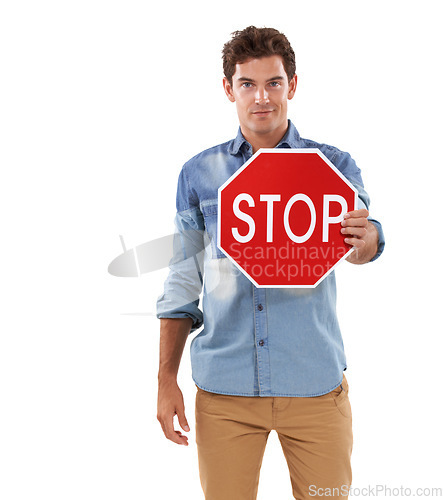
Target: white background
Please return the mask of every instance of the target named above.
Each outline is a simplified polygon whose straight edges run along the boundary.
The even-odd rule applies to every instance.
[[[232,31],[251,25],[276,27],[288,36],[296,52],[299,86],[288,113],[302,136],[348,150],[360,166],[372,203],[372,215],[383,222],[387,242],[385,254],[375,263],[358,267],[344,262],[337,271],[339,293],[338,312],[346,349],[354,432],[353,471],[355,488],[381,484],[392,488],[443,486],[441,478],[441,269],[441,123],[442,107],[441,20],[438,1],[376,1],[184,2],[27,1],[3,1],[0,13],[1,226],[0,495],[1,499],[203,499],[198,476],[193,411],[195,388],[191,378],[188,343],[179,375],[191,428],[189,447],[180,447],[164,439],[156,415],[159,322],[153,315],[167,270],[132,279],[109,276],[107,266],[122,250],[119,234],[128,248],[172,232],[176,183],[181,164],[203,149],[232,138],[238,130],[235,108],[222,92],[220,50]],[[288,472],[276,435],[272,433],[265,453],[258,499],[292,499]]]

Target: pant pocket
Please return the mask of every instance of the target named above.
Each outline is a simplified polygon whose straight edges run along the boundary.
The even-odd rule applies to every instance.
[[[210,392],[202,389],[197,386],[196,403],[196,411],[203,411],[207,409],[212,401],[214,397],[215,393]]]
[[[346,377],[343,374],[343,379],[341,384],[335,389],[331,392],[332,398],[336,407],[342,415],[348,418],[352,417],[351,407],[348,395],[349,389]]]

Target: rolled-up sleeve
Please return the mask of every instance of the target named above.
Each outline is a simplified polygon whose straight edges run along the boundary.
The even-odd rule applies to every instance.
[[[170,270],[164,285],[164,290],[157,300],[157,318],[191,318],[193,322],[191,332],[195,331],[203,325],[203,313],[199,306],[200,296],[203,280],[203,266],[205,242],[204,237],[204,226],[203,217],[199,208],[196,194],[190,189],[184,166],[179,176],[177,192],[177,213],[175,219],[175,232],[173,240],[173,256],[169,265]]]

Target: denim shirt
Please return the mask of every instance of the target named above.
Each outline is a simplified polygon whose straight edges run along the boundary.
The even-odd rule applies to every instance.
[[[235,139],[204,151],[187,162],[181,171],[178,179],[175,251],[184,253],[182,258],[173,258],[162,295],[157,300],[157,318],[193,318],[192,332],[204,327],[193,339],[190,348],[193,379],[197,386],[207,391],[223,394],[249,396],[282,396],[309,397],[325,394],[338,386],[347,367],[343,343],[336,312],[336,282],[334,270],[315,288],[256,288],[217,247],[218,188],[252,156],[252,149],[239,130]],[[369,197],[365,190],[359,169],[350,155],[334,147],[301,138],[293,124],[288,120],[288,129],[277,148],[318,148],[357,189],[359,194],[359,208],[369,208]],[[379,236],[378,250],[372,261],[379,257],[384,247],[384,237],[380,222],[370,219],[377,229]],[[202,308],[199,307],[199,298],[203,286]]]

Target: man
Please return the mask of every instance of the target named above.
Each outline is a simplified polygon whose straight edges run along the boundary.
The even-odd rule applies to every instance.
[[[200,153],[184,165],[178,180],[176,224],[179,246],[185,241],[195,249],[194,254],[205,247],[203,235],[209,235],[210,246],[195,267],[176,258],[157,304],[157,316],[161,319],[158,406],[158,417],[166,437],[176,443],[188,445],[187,437],[173,427],[173,418],[176,413],[181,429],[189,432],[182,395],[176,379],[181,357],[188,334],[204,325],[204,329],[191,342],[191,357],[193,378],[197,386],[196,409],[196,433],[201,483],[207,500],[256,499],[261,462],[270,430],[277,431],[289,468],[294,497],[300,499],[320,497],[329,487],[336,498],[346,498],[351,479],[352,425],[347,381],[342,372],[347,369],[342,340],[335,312],[335,277],[333,271],[314,289],[257,288],[233,266],[217,246],[217,189],[260,148],[318,148],[353,184],[359,191],[359,209],[346,214],[341,229],[347,243],[356,250],[346,259],[358,265],[377,259],[383,249],[384,241],[381,225],[368,216],[369,198],[363,187],[360,171],[349,154],[330,146],[301,138],[287,116],[288,101],[294,96],[297,84],[294,52],[285,36],[272,28],[258,29],[252,26],[236,33],[223,49],[224,89],[228,99],[236,104],[240,127],[235,139]],[[198,306],[201,287],[201,267],[205,278],[202,312]]]

